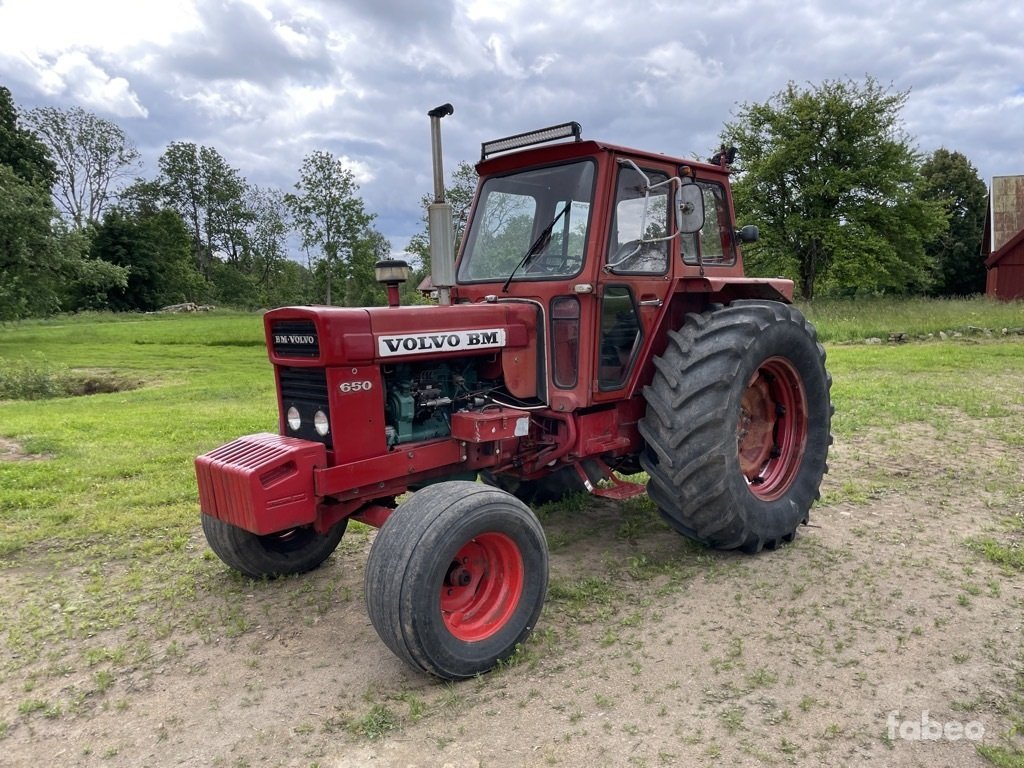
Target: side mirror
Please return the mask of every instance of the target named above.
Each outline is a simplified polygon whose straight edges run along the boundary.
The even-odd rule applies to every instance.
[[[677,229],[684,234],[690,234],[698,232],[704,226],[705,215],[703,191],[699,185],[692,183],[682,183],[679,189],[679,205],[676,211],[676,217]]]
[[[736,234],[741,243],[753,243],[759,241],[759,228],[755,225],[746,225],[739,229]]]

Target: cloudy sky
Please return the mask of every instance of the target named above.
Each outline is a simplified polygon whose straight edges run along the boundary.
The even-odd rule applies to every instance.
[[[446,168],[478,158],[480,141],[574,119],[583,125],[584,136],[678,155],[706,157],[739,104],[766,101],[791,81],[801,84],[869,76],[910,95],[903,115],[906,128],[924,154],[942,146],[965,154],[985,179],[1024,171],[1024,5],[993,0],[908,2],[897,0],[711,1],[655,0],[213,0],[0,0],[0,82],[11,90],[18,108],[79,105],[121,125],[144,155],[143,175],[155,176],[157,159],[170,141],[190,141],[214,147],[252,183],[290,189],[304,154],[322,148],[344,158],[357,176],[366,205],[398,251],[420,227],[419,199],[431,189],[428,109],[452,101],[456,113],[443,121]]]

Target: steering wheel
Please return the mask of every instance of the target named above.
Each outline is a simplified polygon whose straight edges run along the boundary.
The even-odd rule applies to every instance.
[[[616,265],[620,262],[631,256],[638,255],[643,241],[635,239],[626,242],[620,245],[613,256],[609,261],[609,264]]]
[[[528,265],[525,271],[528,274],[532,273],[549,274],[566,274],[574,270],[570,269],[570,264],[577,263],[582,259],[578,257],[572,257],[549,253],[537,257]]]

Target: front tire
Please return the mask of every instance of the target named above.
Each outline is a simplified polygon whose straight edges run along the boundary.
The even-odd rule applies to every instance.
[[[667,351],[655,360],[656,375],[643,392],[649,407],[638,427],[647,444],[640,462],[649,475],[648,494],[671,525],[683,535],[713,547],[756,552],[792,540],[799,525],[806,523],[827,465],[832,407],[830,400],[831,378],[825,369],[825,353],[811,324],[792,306],[770,301],[739,301],[725,308],[688,316],[681,330],[670,333]]]
[[[543,531],[531,509],[508,493],[474,482],[452,481],[429,486],[417,492],[393,512],[376,537],[367,562],[365,591],[369,616],[382,641],[400,658],[415,668],[448,680],[465,679],[490,670],[501,660],[509,658],[534,627],[543,607],[548,582],[548,553]]]
[[[303,526],[268,535],[258,535],[202,513],[202,526],[209,546],[225,564],[251,578],[277,577],[308,572],[318,567],[337,548],[347,527],[347,517],[334,525],[326,535],[321,535],[311,526]]]

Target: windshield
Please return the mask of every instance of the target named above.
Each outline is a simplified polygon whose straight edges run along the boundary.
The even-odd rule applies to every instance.
[[[524,280],[565,277],[578,273],[582,267],[593,190],[594,164],[588,160],[560,166],[530,170],[503,177],[492,177],[484,182],[458,271],[459,282]]]

